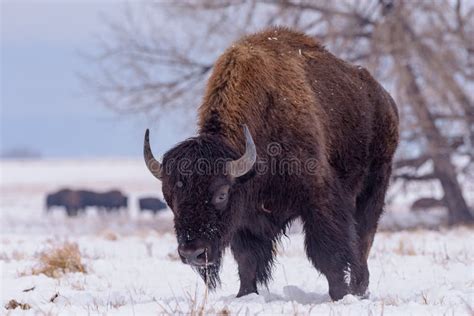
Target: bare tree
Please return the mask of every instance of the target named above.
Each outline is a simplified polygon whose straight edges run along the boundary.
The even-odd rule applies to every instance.
[[[320,39],[336,55],[366,67],[392,92],[399,106],[402,120],[402,148],[417,148],[418,154],[413,156],[413,150],[401,150],[395,166],[395,177],[404,181],[439,180],[444,193],[443,202],[449,211],[450,224],[474,221],[458,180],[458,174],[469,175],[472,171],[474,152],[474,107],[473,102],[474,78],[474,7],[460,0],[412,1],[405,0],[325,1],[303,0],[224,0],[220,1],[202,0],[184,0],[170,3],[147,3],[141,9],[127,7],[123,20],[107,23],[110,33],[102,43],[102,53],[96,60],[103,74],[92,82],[98,95],[105,104],[125,113],[144,112],[152,114],[172,106],[197,107],[196,97],[201,95],[204,82],[212,68],[213,61],[226,45],[243,33],[251,32],[270,25],[286,25],[299,29]],[[418,174],[419,167],[430,161],[434,168],[429,174]],[[453,159],[460,156],[468,157],[463,167],[453,163]]]

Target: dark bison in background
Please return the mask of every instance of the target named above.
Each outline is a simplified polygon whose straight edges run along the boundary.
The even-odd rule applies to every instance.
[[[121,192],[117,190],[114,190],[102,193],[96,195],[96,206],[104,209],[108,212],[118,211],[123,208],[128,208],[128,198]]]
[[[369,280],[367,260],[383,207],[385,195],[391,172],[392,159],[398,143],[398,117],[396,105],[390,96],[365,69],[337,58],[311,37],[285,28],[273,28],[245,37],[232,45],[216,62],[199,109],[199,131],[197,136],[183,141],[166,153],[161,163],[154,159],[149,145],[148,130],[145,135],[144,154],[147,165],[154,176],[161,180],[164,197],[173,211],[179,252],[182,261],[193,266],[212,289],[219,284],[219,269],[224,248],[229,245],[238,264],[240,283],[239,296],[257,292],[257,284],[266,284],[270,278],[277,242],[294,219],[300,217],[304,225],[306,253],[313,265],[327,277],[331,299],[337,300],[350,293],[365,297]]]
[[[64,207],[66,212],[68,216],[76,216],[84,208],[83,203],[80,192],[69,189],[62,189],[54,193],[48,194],[46,197],[46,210],[49,211],[53,207]]]
[[[54,193],[48,194],[46,196],[46,211],[49,211],[52,207],[56,207],[63,206],[61,195],[65,193],[62,193],[67,190],[65,188]]]
[[[150,211],[154,214],[156,214],[160,211],[166,209],[166,204],[159,199],[157,198],[148,197],[144,198],[140,198],[138,202],[139,202],[139,207],[140,211]]]
[[[124,194],[117,190],[100,193],[87,190],[80,190],[62,189],[57,192],[47,195],[46,200],[46,208],[48,212],[51,207],[64,207],[68,216],[76,216],[79,212],[84,212],[87,207],[96,207],[100,210],[104,210],[108,212],[116,211],[122,208],[128,208],[128,199]]]

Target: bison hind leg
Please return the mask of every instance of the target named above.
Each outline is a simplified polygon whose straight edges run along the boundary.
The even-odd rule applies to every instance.
[[[356,232],[355,221],[353,217],[355,210],[355,203],[348,199],[336,185],[332,191],[318,191],[319,195],[314,200],[314,204],[307,207],[302,214],[303,225],[305,233],[305,245],[307,256],[316,268],[326,276],[328,282],[330,297],[334,300],[338,300],[347,294],[356,294],[355,287],[361,274],[361,267],[358,243],[358,237]]]
[[[354,245],[351,229],[342,225],[338,227],[332,226],[317,220],[315,224],[305,222],[305,246],[308,257],[315,267],[318,270],[326,276],[328,282],[330,297],[334,300],[338,300],[347,294],[352,293],[351,288],[360,267]]]
[[[384,200],[391,173],[391,162],[384,163],[373,163],[365,181],[363,190],[358,196],[356,200],[356,210],[355,217],[358,237],[359,239],[359,254],[361,258],[362,267],[361,268],[362,274],[356,287],[357,294],[363,296],[367,296],[367,290],[369,283],[369,272],[367,262],[370,250],[373,242],[379,219],[383,211]]]

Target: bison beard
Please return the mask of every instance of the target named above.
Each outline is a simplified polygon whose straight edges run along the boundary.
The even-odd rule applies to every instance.
[[[221,266],[221,261],[219,257],[218,262],[217,262],[211,265],[207,265],[203,267],[193,267],[194,270],[197,271],[207,286],[210,290],[215,290],[217,286],[220,286],[221,282],[219,274]]]
[[[398,115],[395,103],[387,92],[375,81],[367,70],[338,59],[313,39],[303,34],[283,28],[273,28],[243,38],[230,47],[215,63],[199,113],[199,134],[184,141],[167,152],[161,164],[154,158],[149,145],[148,130],[145,135],[144,152],[145,161],[152,174],[162,182],[163,197],[173,211],[180,258],[197,271],[212,290],[220,284],[219,272],[223,250],[229,246],[238,265],[240,284],[239,296],[257,292],[257,284],[267,284],[271,277],[276,245],[293,219],[300,218],[304,229],[306,254],[315,267],[327,277],[331,299],[338,300],[347,294],[366,295],[369,281],[367,260],[383,207],[385,194],[390,176],[393,156],[398,143]]]

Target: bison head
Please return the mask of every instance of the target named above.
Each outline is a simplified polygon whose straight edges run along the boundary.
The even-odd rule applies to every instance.
[[[239,219],[238,205],[243,203],[244,198],[240,184],[248,179],[256,160],[256,148],[248,128],[244,125],[245,147],[245,152],[239,159],[235,150],[221,136],[205,134],[187,140],[179,144],[164,155],[162,164],[153,157],[149,142],[149,130],[146,131],[144,145],[144,156],[147,165],[152,174],[162,182],[163,195],[167,203],[173,211],[175,228],[178,242],[178,250],[180,257],[183,262],[192,266],[199,272],[209,287],[214,288],[219,282],[219,271],[223,250],[229,243],[235,224]]]

